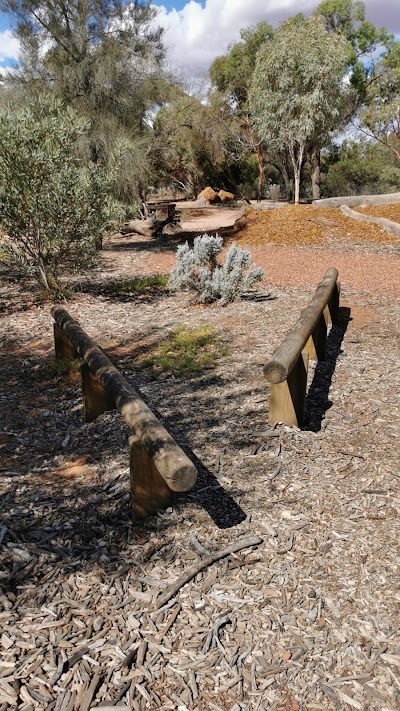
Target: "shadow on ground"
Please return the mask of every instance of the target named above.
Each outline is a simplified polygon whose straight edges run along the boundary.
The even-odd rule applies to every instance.
[[[177,516],[190,516],[187,509],[207,512],[218,528],[229,528],[237,525],[247,517],[234,498],[241,490],[229,495],[212,471],[191,451],[188,436],[192,414],[175,411],[167,418],[160,418],[198,468],[199,476],[196,486],[187,494],[179,496],[172,515],[154,515],[142,523],[132,524],[130,508],[128,439],[131,432],[117,411],[107,413],[91,423],[85,423],[80,388],[79,371],[68,373],[58,372],[52,351],[46,344],[35,351],[31,344],[3,343],[0,366],[7,385],[5,396],[0,399],[0,417],[4,416],[0,440],[2,463],[0,470],[0,505],[2,513],[0,528],[0,584],[3,590],[17,594],[20,586],[40,578],[40,559],[49,559],[71,571],[84,570],[87,565],[100,561],[106,570],[113,570],[133,556],[131,543],[149,542],[149,535],[171,529],[172,536]],[[134,359],[141,351],[140,345],[133,354],[129,343],[130,359]],[[209,387],[210,376],[201,382],[201,387]],[[177,421],[181,426],[177,436],[173,428]],[[211,414],[212,400],[206,405]],[[113,351],[118,354],[118,344]]]
[[[329,397],[329,393],[338,358],[343,355],[342,344],[351,316],[351,310],[347,307],[339,307],[339,323],[332,326],[326,341],[326,357],[325,361],[319,361],[316,366],[314,376],[306,397],[305,416],[305,422],[302,429],[316,432],[320,430],[326,412],[333,404]]]

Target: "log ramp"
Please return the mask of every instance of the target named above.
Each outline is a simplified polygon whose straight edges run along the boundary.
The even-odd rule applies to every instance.
[[[133,433],[129,440],[132,513],[134,521],[143,519],[161,509],[167,508],[173,501],[175,492],[183,492],[192,488],[197,478],[197,471],[194,465],[137,393],[103,352],[63,307],[55,306],[51,311],[54,321],[54,337],[56,359],[71,360],[82,359],[81,371],[85,416],[87,422],[91,422],[106,411],[118,409]]]
[[[307,383],[308,359],[325,360],[327,331],[328,325],[339,323],[339,285],[337,281],[338,275],[337,269],[331,268],[325,274],[323,279],[318,286],[310,303],[302,312],[298,320],[268,361],[264,367],[264,374],[271,385],[268,423],[272,425],[281,422],[287,425],[299,427],[303,424]]]

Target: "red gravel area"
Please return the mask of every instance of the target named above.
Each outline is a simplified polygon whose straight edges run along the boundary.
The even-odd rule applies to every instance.
[[[267,246],[250,248],[254,263],[265,268],[267,282],[279,286],[300,286],[317,283],[327,268],[334,267],[338,269],[341,282],[346,291],[356,291],[374,294],[385,294],[400,297],[400,259],[398,254],[388,254],[364,253],[353,251],[343,252],[334,250],[324,249]]]
[[[344,291],[354,291],[375,294],[384,294],[400,297],[400,246],[377,246],[369,244],[365,247],[344,245],[342,250],[323,247],[266,245],[262,246],[255,246],[240,242],[240,246],[249,250],[252,255],[254,264],[265,269],[266,276],[265,284],[275,286],[315,286],[322,277],[326,268],[335,267],[339,270],[339,277]],[[133,277],[139,275],[157,273],[169,273],[174,263],[177,243],[171,240],[167,242],[157,243],[138,236],[122,239],[118,236],[113,239],[109,250],[104,253],[101,268],[103,274],[109,271],[110,277],[119,276]]]

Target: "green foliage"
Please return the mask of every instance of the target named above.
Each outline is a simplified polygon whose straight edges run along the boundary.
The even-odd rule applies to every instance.
[[[350,82],[353,92],[348,95],[349,101],[345,109],[345,115],[348,119],[359,107],[366,98],[374,68],[380,57],[383,47],[389,50],[393,42],[393,37],[384,27],[380,28],[375,27],[372,23],[366,20],[365,13],[365,3],[360,0],[323,0],[314,12],[324,17],[329,32],[340,32],[347,38],[351,45],[351,51],[349,56]]]
[[[94,260],[103,238],[112,225],[112,220],[116,215],[115,207],[109,197],[113,179],[97,167],[82,167],[77,155],[77,144],[87,129],[87,122],[78,118],[73,110],[64,108],[59,102],[38,99],[28,108],[15,111],[10,109],[0,114],[0,222],[6,235],[2,242],[2,249],[17,267],[34,275],[48,292],[56,293],[60,288],[59,273],[88,267]]]
[[[338,150],[324,155],[322,183],[324,196],[329,196],[376,194],[395,192],[400,189],[400,167],[395,157],[391,157],[382,146],[367,141],[363,142],[344,143]]]
[[[240,33],[241,41],[231,46],[227,54],[216,58],[211,65],[209,72],[211,81],[215,87],[240,109],[244,109],[247,104],[249,91],[255,66],[257,53],[261,46],[270,41],[273,35],[273,28],[265,22],[261,22],[254,27],[242,29]]]
[[[220,95],[225,106],[224,116],[226,126],[230,132],[230,138],[227,149],[237,162],[246,162],[249,155],[253,154],[256,158],[258,175],[256,188],[251,190],[251,182],[244,177],[239,177],[240,192],[247,197],[248,195],[261,197],[264,174],[264,163],[263,146],[250,121],[249,104],[249,92],[256,63],[257,52],[273,38],[273,28],[265,22],[260,22],[257,26],[241,30],[241,41],[231,46],[227,54],[216,58],[210,68],[210,78]]]
[[[14,82],[18,82],[30,96],[47,87],[67,105],[76,109],[79,115],[90,120],[90,128],[82,148],[90,160],[109,169],[114,166],[114,152],[124,153],[119,161],[114,188],[117,198],[128,201],[139,194],[141,185],[149,179],[151,169],[148,154],[151,132],[147,123],[147,112],[169,94],[168,82],[161,70],[164,53],[162,42],[162,29],[155,22],[156,8],[143,0],[127,3],[122,0],[92,0],[89,4],[83,0],[42,0],[39,4],[34,0],[0,0],[0,10],[10,13],[15,22],[16,31],[22,47],[20,70],[14,75]]]
[[[177,252],[176,263],[171,273],[169,282],[170,288],[175,290],[188,289],[195,292],[197,303],[211,303],[217,301],[224,305],[240,297],[242,293],[249,291],[264,277],[264,271],[260,268],[253,268],[250,253],[237,247],[234,243],[230,246],[222,265],[217,265],[217,258],[223,247],[223,238],[217,235],[213,237],[207,234],[195,238],[192,250],[187,243],[179,246]]]
[[[226,157],[224,150],[226,129],[218,108],[211,103],[205,107],[197,97],[181,94],[167,106],[160,109],[154,123],[155,137],[151,154],[154,163],[157,167],[160,179],[166,184],[172,184],[186,191],[188,195],[195,197],[202,188],[209,184],[218,186],[220,178],[225,188],[227,182],[220,174],[220,167],[224,164]]]
[[[219,336],[215,333],[211,327],[207,325],[192,329],[183,327],[171,331],[165,340],[161,343],[159,348],[148,358],[143,361],[143,366],[174,373],[179,376],[213,367],[218,359],[228,354],[228,349]]]
[[[385,55],[375,67],[372,76],[372,80],[368,89],[366,104],[361,114],[361,127],[368,135],[390,150],[395,157],[400,161],[400,104],[399,100],[400,92],[400,42],[396,42],[390,52]]]
[[[326,135],[338,126],[343,90],[343,75],[349,61],[349,43],[340,34],[329,34],[322,18],[315,16],[309,18],[295,17],[281,25],[270,42],[262,47],[259,52],[250,95],[250,106],[257,133],[268,146],[281,151],[287,150],[290,156],[295,179],[295,201],[298,202],[300,175],[306,144],[317,134]]]

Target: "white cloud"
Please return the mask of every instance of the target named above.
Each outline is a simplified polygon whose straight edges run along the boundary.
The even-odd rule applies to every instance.
[[[12,59],[16,60],[18,57],[20,48],[19,41],[15,38],[10,30],[7,30],[0,32],[0,63],[7,59]]]
[[[159,7],[158,23],[165,28],[164,42],[167,48],[167,56],[172,68],[181,70],[186,75],[193,77],[205,77],[214,58],[226,52],[228,45],[240,39],[240,29],[254,25],[263,20],[275,26],[288,17],[299,12],[308,14],[319,4],[320,0],[236,0],[206,0],[204,7],[194,0],[190,0],[180,11],[174,9],[169,11],[163,6]],[[400,14],[398,10],[399,0],[365,0],[367,19],[379,26],[385,26],[394,33],[400,31]]]

